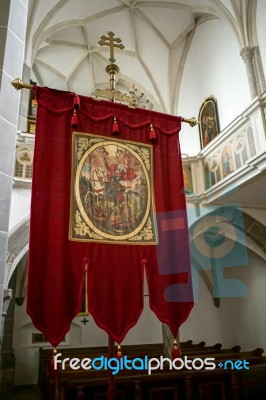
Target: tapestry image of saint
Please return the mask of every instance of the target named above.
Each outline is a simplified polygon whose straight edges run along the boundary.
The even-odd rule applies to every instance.
[[[73,148],[75,148],[73,165],[77,167],[73,173],[71,223],[70,234],[72,240],[87,240],[122,243],[124,241],[134,243],[157,243],[157,237],[154,213],[152,165],[152,146],[117,140],[112,140],[97,136],[75,133]]]

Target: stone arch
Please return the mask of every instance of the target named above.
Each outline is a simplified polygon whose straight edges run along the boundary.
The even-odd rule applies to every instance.
[[[200,272],[205,283],[209,291],[213,294],[214,303],[218,308],[220,303],[220,298],[215,295],[214,280],[215,270],[215,262],[218,256],[218,264],[221,268],[223,265],[220,258],[224,257],[225,262],[224,266],[231,266],[226,264],[230,261],[230,251],[231,255],[232,267],[237,266],[238,260],[240,265],[247,263],[247,249],[260,257],[266,262],[266,227],[260,222],[239,208],[232,206],[221,206],[201,217],[190,226],[190,239],[191,249],[192,271],[194,275]],[[210,251],[208,263],[208,254],[204,254],[201,258],[200,252],[204,252],[208,251],[208,246]],[[203,244],[207,239],[209,246]],[[220,245],[220,254],[216,253]],[[246,252],[246,257],[242,256],[244,251]],[[224,254],[221,250],[224,245]],[[206,265],[202,264],[206,261]],[[237,258],[240,254],[239,260]]]
[[[29,232],[30,220],[28,216],[10,233],[8,237],[7,254],[6,265],[7,263],[7,280],[6,287],[8,287],[8,284],[18,264],[25,254],[27,253],[29,245]]]

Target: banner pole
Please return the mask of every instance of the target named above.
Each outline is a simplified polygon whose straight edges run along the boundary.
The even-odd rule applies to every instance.
[[[34,87],[34,85],[27,83],[23,82],[20,78],[15,78],[11,83],[11,84],[16,90],[27,89],[32,90]],[[195,117],[189,118],[181,117],[181,121],[185,123],[187,123],[192,127],[193,127],[199,123]],[[129,96],[127,96],[123,95],[121,100],[127,102]],[[114,84],[114,81],[112,81],[112,84]]]
[[[108,372],[108,400],[115,400],[115,383],[114,374],[113,376],[112,371],[109,367]],[[114,340],[108,334],[108,359],[114,358],[115,354],[115,347]]]

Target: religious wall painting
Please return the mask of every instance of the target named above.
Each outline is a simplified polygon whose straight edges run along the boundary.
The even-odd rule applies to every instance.
[[[207,145],[218,135],[219,131],[219,122],[218,118],[217,101],[213,96],[209,96],[211,97],[206,98],[202,104],[200,108],[198,120],[199,122],[199,130],[200,134],[201,148],[203,148]]]
[[[29,93],[29,102],[27,120],[27,133],[30,133],[35,134],[36,125],[37,109],[37,102],[35,98],[35,95],[33,90],[32,89]],[[30,80],[30,84],[35,85],[38,83]]]
[[[90,134],[74,133],[73,138],[73,158],[72,175],[70,233],[71,240],[111,243],[144,244],[158,244],[154,202],[152,145],[107,138]]]
[[[247,150],[246,141],[246,140],[243,135],[238,135],[236,138],[234,145],[235,162],[236,166],[237,169],[241,167],[248,159],[249,158]]]
[[[185,193],[188,194],[192,194],[193,192],[193,187],[192,178],[191,169],[190,165],[188,165],[183,162],[183,173],[184,183]]]
[[[247,133],[248,145],[251,158],[252,157],[256,155],[256,147],[254,138],[253,131],[251,126],[250,125],[247,129]]]
[[[210,188],[211,186],[211,174],[209,164],[207,160],[204,164],[204,168],[205,182],[205,188],[206,190]]]
[[[225,177],[227,176],[234,171],[234,166],[232,152],[231,147],[228,145],[224,147],[221,153],[221,157],[222,173],[223,177]]]
[[[211,165],[211,167],[212,183],[214,184],[220,181],[221,177],[220,170],[220,163],[218,158],[216,155],[212,157],[210,165]]]

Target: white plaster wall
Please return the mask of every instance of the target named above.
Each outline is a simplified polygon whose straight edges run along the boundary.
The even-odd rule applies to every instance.
[[[207,287],[200,274],[199,277],[198,299],[195,303],[190,315],[186,322],[181,326],[180,331],[180,340],[184,341],[192,339],[194,343],[205,341],[207,345],[213,345],[217,343],[222,343],[221,329],[220,322],[220,314],[219,309],[215,307],[213,300],[213,295]]]
[[[222,342],[225,347],[230,347],[237,344],[241,346],[243,350],[251,350],[260,347],[266,349],[266,320],[265,316],[266,298],[265,284],[266,280],[266,263],[260,258],[249,251],[249,264],[244,267],[234,268],[227,272],[227,278],[237,278],[243,281],[247,286],[247,297],[243,298],[225,298],[221,299],[220,313],[222,334]]]
[[[262,62],[264,73],[266,73],[266,47],[265,36],[266,32],[265,28],[266,12],[266,4],[265,0],[257,0],[257,12],[256,17],[258,41],[258,43],[260,50]]]
[[[217,99],[220,128],[222,131],[232,120],[238,116],[241,112],[251,101],[245,65],[240,55],[240,49],[236,39],[232,30],[226,22],[218,19],[206,22],[198,27],[192,42],[185,65],[179,97],[178,110],[177,115],[193,116],[198,117],[200,107],[205,98],[212,95]],[[182,153],[193,155],[197,154],[200,149],[199,132],[197,127],[193,128],[183,123],[180,135]]]
[[[17,226],[24,220],[29,217],[30,213],[31,191],[31,189],[23,188],[13,188],[12,192],[11,201],[10,215],[9,224],[9,232],[13,230]]]
[[[38,380],[38,373],[39,347],[50,347],[49,343],[35,344],[31,344],[32,332],[39,332],[33,325],[30,318],[26,313],[25,308],[25,300],[23,306],[15,306],[15,315],[13,345],[16,359],[15,380],[15,385],[37,384]],[[108,346],[108,337],[105,331],[98,327],[91,316],[85,317],[90,321],[84,325],[81,321],[84,317],[76,317],[72,322],[70,331],[66,336],[66,341],[61,343],[58,348],[67,346],[74,347],[83,347]],[[162,327],[160,322],[154,314],[149,308],[147,292],[147,286],[145,286],[144,310],[138,322],[129,332],[121,345],[130,344],[162,343]]]

